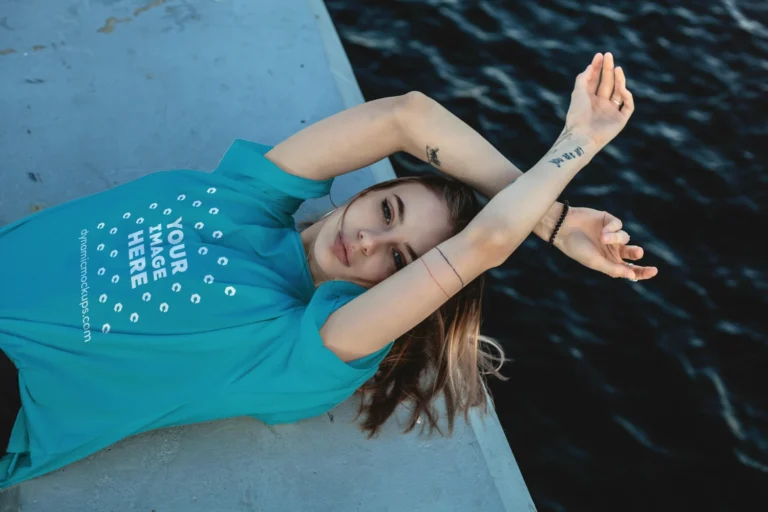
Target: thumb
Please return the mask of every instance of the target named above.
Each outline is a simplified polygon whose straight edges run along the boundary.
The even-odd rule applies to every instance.
[[[609,213],[605,211],[603,219],[603,223],[604,225],[602,231],[603,234],[618,231],[622,229],[623,225],[621,220]]]
[[[574,89],[574,94],[578,91],[586,91],[588,82],[592,76],[594,70],[592,64],[590,63],[583,72],[577,75],[575,82]]]

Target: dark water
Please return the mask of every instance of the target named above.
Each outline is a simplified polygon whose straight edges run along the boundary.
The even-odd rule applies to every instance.
[[[461,1],[326,1],[365,96],[369,100],[417,89],[431,96],[472,126],[523,170],[536,163],[562,128],[573,80],[597,51],[611,51],[626,71],[637,109],[626,130],[563,191],[572,204],[606,210],[621,218],[633,242],[646,248],[644,263],[660,268],[656,279],[635,283],[613,279],[584,268],[533,236],[501,267],[490,275],[483,332],[502,341],[514,363],[504,366],[510,382],[492,384],[498,414],[539,511],[628,510],[768,510],[768,309],[765,253],[757,249],[766,235],[768,136],[768,2],[730,0],[693,2]],[[425,165],[402,153],[392,159],[399,175],[421,171]]]

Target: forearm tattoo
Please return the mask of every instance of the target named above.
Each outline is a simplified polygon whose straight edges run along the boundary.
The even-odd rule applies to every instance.
[[[441,165],[438,159],[437,153],[439,150],[439,148],[432,148],[427,145],[426,148],[427,159],[428,163],[432,164],[438,167]]]
[[[553,159],[547,161],[554,164],[559,168],[562,166],[560,165],[566,161],[564,160],[571,160],[579,157],[583,155],[584,153],[583,149],[579,146],[576,146],[573,150],[561,153],[559,157],[556,157]]]
[[[582,147],[578,146],[570,151],[563,152],[560,148],[561,144],[566,141],[571,139],[573,134],[567,126],[560,135],[550,151],[548,152],[548,156],[557,155],[559,152],[559,155],[547,161],[560,168],[562,163],[563,163],[567,160],[571,160],[579,157],[583,155],[584,151]]]

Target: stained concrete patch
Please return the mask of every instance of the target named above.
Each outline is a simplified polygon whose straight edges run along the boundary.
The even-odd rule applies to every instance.
[[[20,508],[19,486],[15,486],[5,490],[0,490],[0,512],[19,512]]]

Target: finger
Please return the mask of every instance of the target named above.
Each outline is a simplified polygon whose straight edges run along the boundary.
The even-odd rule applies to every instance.
[[[603,229],[603,233],[618,231],[622,228],[622,224],[621,220],[610,214],[606,212],[604,216],[603,222],[609,221],[604,225]]]
[[[631,116],[634,109],[634,105],[632,93],[626,88],[626,79],[622,67],[617,67],[615,72],[616,78],[616,82],[614,96],[620,96],[624,103],[620,111],[628,116]]]
[[[628,243],[630,238],[628,234],[625,231],[621,230],[616,232],[610,233],[604,233],[601,238],[601,241],[606,244],[621,244],[623,245]]]
[[[612,53],[608,52],[604,55],[600,83],[597,92],[597,96],[606,98],[610,98],[614,89],[614,61]]]
[[[633,264],[632,268],[635,275],[635,279],[639,281],[639,280],[643,280],[648,279],[655,277],[658,273],[658,269],[655,267],[648,267],[634,266]]]
[[[596,94],[600,76],[600,72],[602,65],[603,57],[603,53],[596,53],[590,65],[592,69],[591,75],[587,83],[587,91],[591,94]]]
[[[626,79],[623,72],[622,68],[620,66],[615,68],[614,73],[615,82],[614,87],[614,93],[613,97],[620,100],[620,91],[626,89]]]
[[[601,265],[600,271],[614,278],[637,279],[634,269],[640,267],[628,266],[627,264],[619,263],[614,263],[607,260],[604,260]]]
[[[644,251],[641,247],[637,246],[622,245],[619,249],[619,255],[622,259],[635,261],[640,259],[644,256]]]

